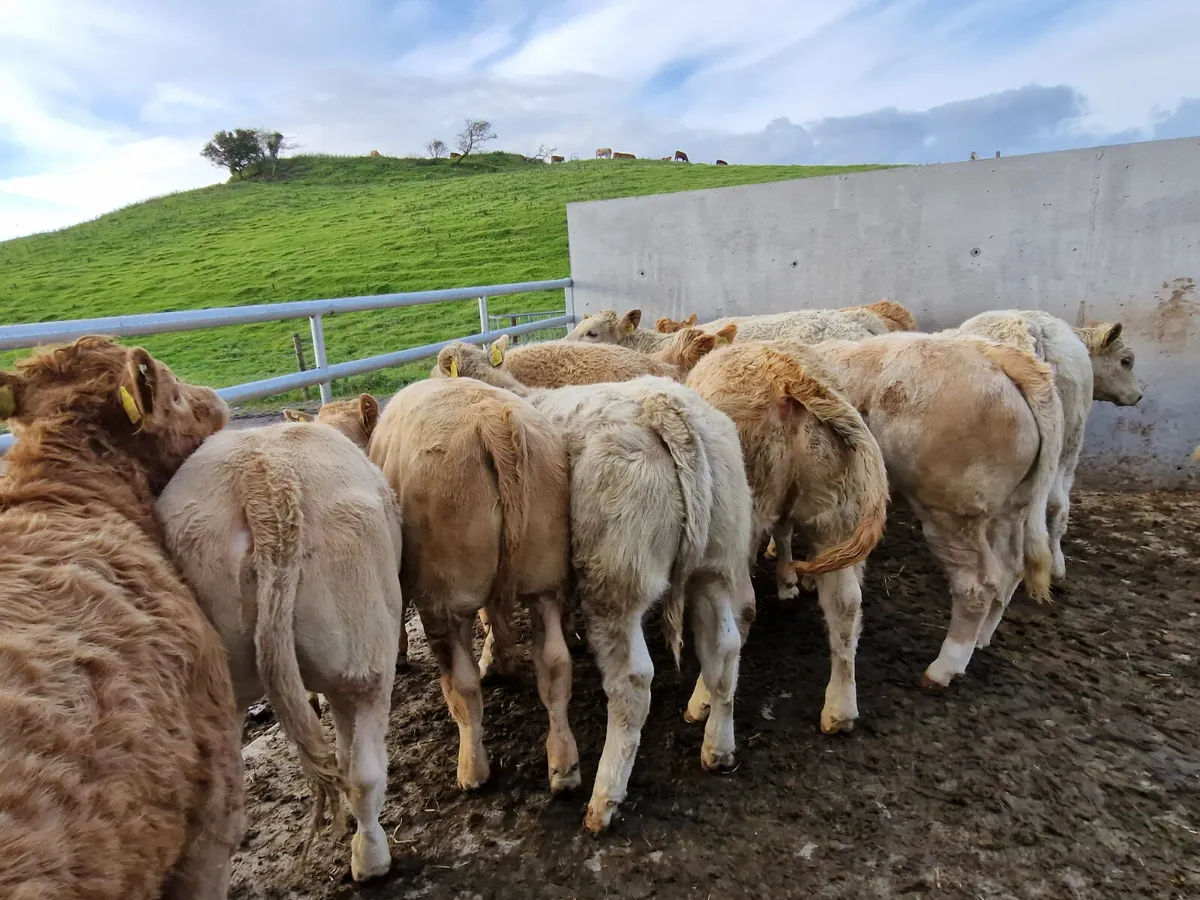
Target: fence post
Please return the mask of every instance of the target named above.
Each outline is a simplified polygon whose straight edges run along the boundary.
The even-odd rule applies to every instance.
[[[309,316],[313,347],[315,368],[319,370],[327,368],[327,360],[322,318],[320,315]],[[322,380],[319,385],[322,404],[329,404],[333,400],[331,382]]]
[[[297,332],[292,334],[295,353],[299,372],[306,372],[306,366],[304,358],[301,337]],[[310,399],[310,392],[308,387],[303,387],[303,393],[306,400]]]
[[[478,300],[479,317],[481,334],[486,334],[490,329],[488,309],[488,301],[486,296],[480,296]]]
[[[565,311],[572,319],[573,323],[577,324],[578,320],[575,309],[575,303],[573,285],[573,279],[564,289],[564,295]],[[568,331],[572,330],[568,327]]]

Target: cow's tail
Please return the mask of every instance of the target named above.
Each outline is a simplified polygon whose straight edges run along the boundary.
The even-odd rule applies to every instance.
[[[642,402],[639,423],[655,432],[672,456],[683,506],[684,516],[667,599],[664,605],[664,632],[678,668],[683,641],[683,623],[687,584],[693,573],[703,562],[709,539],[709,523],[713,500],[713,475],[703,441],[681,399],[671,392],[663,391],[650,394]]]
[[[1032,498],[1025,511],[1024,526],[1024,579],[1026,590],[1033,599],[1042,602],[1050,600],[1052,557],[1047,526],[1047,505],[1062,451],[1064,425],[1061,401],[1055,388],[1052,370],[1026,351],[1000,344],[980,341],[977,346],[979,350],[1017,386],[1032,412],[1039,431],[1040,445],[1032,476]]]
[[[252,557],[257,585],[257,619],[254,637],[258,671],[268,699],[284,732],[296,746],[302,771],[310,783],[314,801],[312,815],[297,865],[304,864],[316,832],[323,826],[327,811],[334,817],[339,816],[346,783],[334,753],[325,738],[319,718],[309,704],[296,656],[295,603],[299,581],[303,522],[300,483],[293,469],[281,460],[257,454],[249,459],[242,480],[244,512],[252,543]]]
[[[529,468],[528,436],[510,404],[501,404],[487,408],[477,423],[479,439],[492,461],[497,482],[499,508],[502,520],[498,563],[492,595],[489,599],[489,615],[493,627],[498,627],[497,640],[505,638],[517,595],[514,567],[521,551],[528,525],[530,504],[526,485]]]
[[[783,370],[789,374],[781,386],[786,395],[802,405],[817,419],[828,426],[851,450],[850,470],[843,480],[838,499],[839,508],[857,510],[858,520],[851,535],[841,542],[822,551],[812,560],[793,562],[795,572],[806,575],[817,575],[852,566],[865,559],[881,538],[885,527],[889,495],[886,471],[880,448],[856,408],[841,394],[822,379],[807,371],[799,360],[787,356]],[[785,355],[770,349],[771,354]]]

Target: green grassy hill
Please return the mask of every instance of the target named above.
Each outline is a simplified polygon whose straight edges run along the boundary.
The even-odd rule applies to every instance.
[[[654,161],[591,161],[549,165],[512,154],[494,152],[462,161],[302,156],[282,160],[275,178],[239,181],[147,201],[62,231],[0,243],[0,324],[6,324],[561,278],[569,274],[565,205],[571,202],[782,180],[873,167],[728,166],[686,165]],[[295,371],[292,332],[308,340],[307,319],[144,338],[139,341],[188,379],[218,387]],[[470,301],[332,317],[324,323],[330,363],[406,348],[478,331],[477,306]],[[337,383],[338,394],[364,389],[384,393],[428,371],[428,362]],[[491,312],[562,309],[562,292],[493,299]],[[26,353],[0,353],[0,367]]]

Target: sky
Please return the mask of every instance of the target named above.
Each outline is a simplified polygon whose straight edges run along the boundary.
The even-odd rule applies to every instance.
[[[215,130],[249,125],[282,131],[298,144],[297,152],[416,154],[434,137],[452,144],[466,117],[489,119],[498,137],[493,148],[532,154],[542,145],[586,159],[600,146],[656,158],[684,149],[693,161],[743,163],[925,163],[1045,151],[1158,138],[1200,136],[1200,72],[1193,43],[1200,32],[1200,2],[1193,0],[451,0],[29,0],[0,0],[0,240],[77,223],[149,197],[224,181],[229,176],[198,155]]]

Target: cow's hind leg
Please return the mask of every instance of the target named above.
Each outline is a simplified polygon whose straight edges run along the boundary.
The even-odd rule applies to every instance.
[[[568,721],[568,711],[571,695],[571,658],[563,635],[561,594],[538,597],[532,605],[533,655],[539,695],[549,715],[549,732],[546,743],[550,790],[555,793],[580,786],[581,780],[578,749]]]
[[[608,703],[607,733],[584,825],[592,832],[599,832],[607,828],[619,803],[625,798],[629,779],[640,742],[640,735],[649,711],[651,682],[654,670],[642,628],[642,610],[615,612],[608,616],[598,616],[586,607],[588,639],[601,672]]]
[[[475,789],[485,783],[490,775],[487,753],[484,747],[482,721],[483,708],[479,672],[472,653],[473,618],[453,618],[436,611],[419,609],[428,642],[441,670],[440,684],[449,710],[459,728],[460,740],[457,776],[459,787],[465,790]]]
[[[820,575],[816,579],[819,602],[825,617],[831,661],[831,674],[826,690],[824,707],[821,714],[821,730],[827,734],[853,730],[858,714],[855,673],[856,649],[862,626],[861,605],[861,575],[864,565],[859,565]]]
[[[735,746],[733,710],[742,640],[726,580],[707,574],[695,576],[689,590],[693,634],[696,652],[701,664],[701,674],[696,690],[702,685],[708,696],[708,712],[700,763],[707,771],[722,771],[733,767]]]
[[[965,672],[974,650],[985,617],[998,597],[1000,576],[996,560],[988,541],[988,522],[982,517],[967,518],[933,513],[923,520],[924,531],[933,553],[941,562],[950,583],[952,609],[950,625],[938,657],[925,671],[922,682],[929,687],[946,687],[955,676]]]
[[[1053,480],[1047,503],[1047,525],[1052,558],[1051,576],[1054,581],[1062,581],[1066,574],[1065,558],[1062,548],[1062,542],[1067,529],[1070,505],[1069,492],[1074,477],[1073,472],[1069,473],[1061,464]]]
[[[1001,620],[1023,576],[1023,545],[1024,525],[1019,516],[1015,515],[996,524],[992,545],[1001,577],[1000,589],[990,608],[977,636],[976,647],[980,649],[988,647]]]
[[[776,550],[776,585],[779,599],[786,600],[797,597],[799,593],[799,579],[793,567],[793,555],[792,550],[794,529],[792,522],[785,517],[776,524],[773,530],[773,538]]]
[[[481,608],[478,614],[485,636],[479,662],[480,680],[486,680],[492,673],[504,677],[511,676],[516,670],[514,630],[506,617],[494,611],[490,613],[486,608]]]

